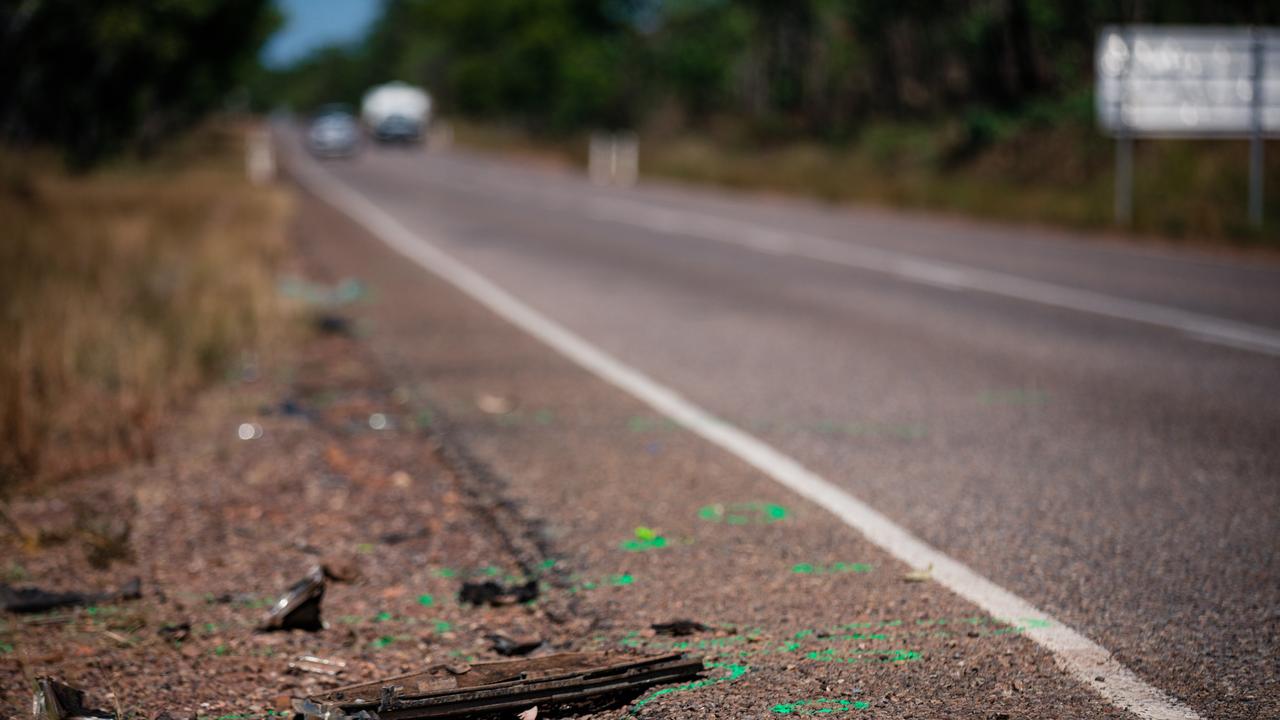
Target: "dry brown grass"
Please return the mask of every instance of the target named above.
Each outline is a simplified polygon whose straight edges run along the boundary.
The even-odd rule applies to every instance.
[[[646,134],[639,141],[642,175],[817,198],[836,203],[865,203],[1089,230],[1113,230],[1113,144],[1090,127],[1068,125],[1019,133],[961,161],[948,160],[948,146],[954,143],[957,129],[949,125],[871,125],[855,140],[841,146],[801,140],[768,144],[719,139],[708,133]],[[1248,160],[1246,142],[1160,140],[1137,143],[1133,233],[1203,243],[1280,248],[1280,182],[1280,143],[1268,142],[1266,158],[1268,225],[1260,230],[1248,226],[1246,208]],[[586,165],[586,137],[546,139],[509,127],[457,122],[455,136],[459,144],[545,164]]]
[[[274,272],[284,253],[289,200],[284,190],[252,187],[243,172],[241,129],[225,126],[196,132],[150,162],[120,165],[85,176],[67,176],[50,155],[4,150],[0,158],[0,348],[0,487],[26,480],[54,479],[152,454],[153,434],[168,410],[181,403],[202,384],[224,372],[239,353],[254,346],[274,323]]]

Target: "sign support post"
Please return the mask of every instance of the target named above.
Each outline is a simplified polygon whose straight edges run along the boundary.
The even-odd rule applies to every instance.
[[[1249,222],[1255,228],[1261,228],[1263,224],[1264,184],[1264,166],[1263,111],[1262,98],[1264,90],[1264,76],[1265,70],[1264,45],[1256,28],[1253,32],[1252,53],[1253,77],[1251,98],[1252,112],[1252,123],[1250,141],[1249,206]]]
[[[1122,131],[1116,135],[1116,155],[1114,201],[1115,220],[1117,224],[1126,226],[1131,225],[1133,218],[1133,136],[1127,132]]]

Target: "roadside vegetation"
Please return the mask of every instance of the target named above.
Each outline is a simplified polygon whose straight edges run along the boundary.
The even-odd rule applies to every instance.
[[[53,151],[6,149],[0,152],[0,218],[4,218],[4,242],[0,243],[0,413],[0,485],[57,478],[151,455],[154,434],[170,410],[185,403],[197,388],[231,369],[269,331],[275,318],[274,276],[284,251],[289,200],[283,190],[250,186],[243,165],[243,127],[220,123],[172,141],[146,161],[121,160],[87,173],[69,174]]]
[[[854,140],[836,144],[800,139],[758,145],[733,133],[642,131],[639,136],[641,173],[647,176],[818,199],[834,203],[882,205],[1087,230],[1113,229],[1113,145],[1088,126],[1065,125],[1034,131],[1018,130],[960,162],[949,158],[963,130],[955,124],[913,125],[873,124]],[[1144,140],[1136,143],[1135,214],[1130,231],[1146,236],[1280,250],[1280,219],[1274,211],[1261,231],[1247,224],[1248,145],[1239,141]],[[462,120],[451,123],[458,145],[548,164],[586,167],[586,133],[557,137],[540,136],[515,126]],[[1267,178],[1280,178],[1280,143],[1268,143]],[[1274,181],[1265,187],[1267,207],[1280,208],[1280,183]]]
[[[585,136],[593,130],[632,131],[640,134],[642,171],[655,175],[828,198],[961,212],[990,217],[1095,228],[1111,224],[1113,145],[1094,127],[1092,63],[1097,32],[1108,23],[1276,24],[1280,9],[1263,3],[1184,0],[1156,3],[1044,0],[901,2],[894,0],[645,0],[529,3],[524,0],[387,0],[383,15],[361,44],[323,48],[292,67],[260,75],[254,95],[266,107],[279,102],[302,112],[328,101],[356,102],[367,87],[397,78],[432,91],[444,116],[459,121],[458,139],[574,157],[585,153]],[[1253,232],[1246,221],[1247,154],[1245,143],[1139,142],[1134,227],[1139,232],[1205,240],[1275,244],[1280,223]],[[1269,206],[1277,207],[1276,152],[1271,148]]]

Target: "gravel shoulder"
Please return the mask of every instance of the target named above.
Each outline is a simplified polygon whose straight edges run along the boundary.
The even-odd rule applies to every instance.
[[[237,718],[275,714],[289,695],[406,672],[432,662],[498,659],[487,636],[495,632],[541,638],[541,653],[564,649],[686,650],[707,657],[707,679],[664,689],[598,717],[755,717],[846,713],[864,717],[1128,717],[1058,671],[1051,657],[1019,634],[1034,618],[990,618],[881,552],[819,508],[799,500],[741,463],[667,423],[394,255],[329,207],[303,196],[293,234],[299,269],[311,281],[329,285],[357,277],[368,292],[340,310],[350,334],[304,334],[207,394],[165,435],[153,463],[59,485],[13,503],[8,512],[41,542],[3,536],[7,581],[53,589],[108,589],[139,576],[142,599],[32,616],[4,615],[0,631],[0,714],[25,715],[31,677],[49,673],[90,691],[91,701],[142,716]],[[318,562],[337,569],[324,600],[325,631],[263,634],[253,631],[276,596]],[[455,596],[464,578],[522,580],[534,574],[542,581],[537,603],[481,610],[460,605]],[[96,569],[87,551],[125,521],[130,529],[121,558]],[[338,678],[289,668],[304,654],[344,663]],[[658,635],[651,625],[678,619],[694,619],[706,628],[681,638]]]

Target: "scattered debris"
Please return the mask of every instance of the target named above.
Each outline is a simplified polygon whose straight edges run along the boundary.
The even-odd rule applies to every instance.
[[[93,605],[123,600],[131,600],[141,598],[141,588],[140,579],[133,578],[116,591],[103,593],[67,592],[50,592],[34,587],[14,587],[0,582],[0,605],[7,611],[17,613],[35,613],[64,607]]]
[[[190,622],[182,622],[180,623],[166,624],[161,626],[157,632],[163,638],[171,642],[180,642],[185,640],[190,636],[191,626]]]
[[[241,440],[253,440],[262,438],[264,433],[262,426],[260,424],[252,422],[245,422],[238,425],[237,430],[237,437]]]
[[[490,580],[481,582],[464,582],[459,592],[458,597],[461,602],[477,606],[488,604],[493,607],[529,602],[537,599],[539,592],[538,582],[534,579],[522,584],[504,585],[494,581]]]
[[[354,335],[352,323],[349,318],[334,313],[322,312],[314,315],[313,324],[316,330],[322,334],[349,337]]]
[[[336,677],[346,669],[347,665],[345,661],[308,655],[303,655],[288,663],[288,668],[293,671],[301,673],[309,673],[323,675],[331,677]]]
[[[320,608],[325,589],[325,574],[321,566],[316,566],[302,579],[290,587],[286,593],[274,604],[270,613],[259,629],[263,631],[286,630],[298,629],[308,631],[317,631],[325,628],[321,618]]]
[[[486,636],[492,642],[491,649],[500,655],[509,657],[526,655],[542,646],[543,641],[540,637],[528,636],[512,637],[503,633],[493,633]]]
[[[710,630],[709,627],[699,622],[689,619],[678,619],[663,623],[656,623],[651,626],[654,631],[659,635],[682,636],[686,636]]]
[[[933,567],[931,563],[927,568],[913,570],[908,572],[903,575],[903,581],[911,583],[920,583],[932,580],[932,573]]]
[[[359,279],[347,278],[332,286],[308,281],[297,277],[281,278],[277,285],[278,292],[283,296],[319,306],[339,306],[355,302],[363,298],[368,293],[365,286]]]
[[[425,528],[421,528],[411,532],[403,532],[395,531],[384,533],[378,536],[379,542],[388,545],[397,545],[411,540],[424,538],[428,536],[430,532]]]
[[[113,720],[117,716],[105,710],[91,709],[84,707],[84,692],[49,677],[38,677],[32,704],[33,715],[36,720],[83,720],[106,719]]]
[[[476,397],[475,404],[482,411],[488,414],[497,415],[504,415],[513,411],[517,404],[510,398],[486,393],[482,393]]]
[[[560,709],[590,703],[593,709],[621,705],[647,687],[702,676],[703,660],[679,654],[644,657],[583,653],[567,653],[528,659],[457,665],[435,665],[422,672],[333,690],[293,701],[293,709],[304,718],[335,720],[377,717],[416,720],[420,718],[472,718],[526,706],[521,718],[535,719],[538,707]]]
[[[383,413],[374,413],[369,416],[368,423],[369,427],[374,430],[383,430],[389,428],[389,421],[387,416]]]
[[[535,720],[538,716],[538,709],[537,705],[518,713],[518,720]]]

